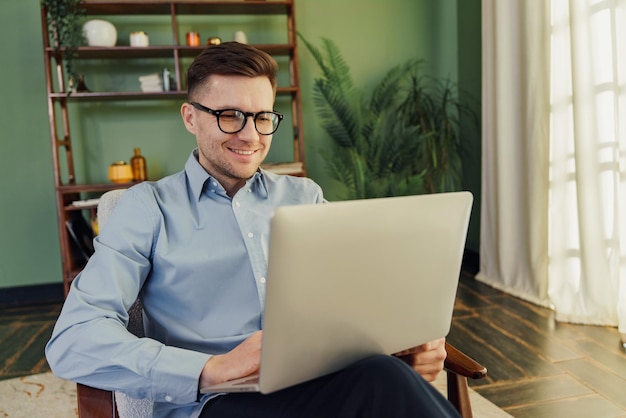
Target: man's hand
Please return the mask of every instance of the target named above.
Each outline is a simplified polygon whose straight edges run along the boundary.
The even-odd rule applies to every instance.
[[[250,375],[258,371],[260,366],[261,344],[262,331],[257,331],[232,350],[225,354],[212,356],[206,363],[200,376],[199,383],[200,388],[238,378]]]
[[[443,369],[444,362],[447,356],[445,348],[445,337],[416,347],[393,354],[408,364],[426,380],[430,382],[434,381]]]

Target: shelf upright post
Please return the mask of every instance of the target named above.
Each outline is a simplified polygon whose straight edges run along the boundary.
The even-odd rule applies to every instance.
[[[287,20],[288,40],[290,47],[289,72],[290,70],[290,86],[293,90],[291,102],[292,112],[292,119],[294,138],[294,160],[302,163],[302,175],[306,175],[305,152],[304,145],[301,102],[301,94],[299,74],[297,39],[297,32],[295,20],[295,4],[294,0],[287,0]]]
[[[182,81],[183,76],[181,71],[180,54],[179,46],[181,45],[180,40],[179,34],[178,19],[177,10],[175,2],[170,2],[171,25],[173,37],[173,48],[174,70],[175,78],[177,85],[176,87],[178,91],[182,90]]]
[[[52,96],[55,91],[53,77],[52,59],[54,59],[54,70],[56,77],[57,89],[64,92],[65,86],[63,63],[63,51],[50,44],[50,35],[47,20],[47,9],[41,7],[41,18],[43,41],[44,63],[48,109],[48,118],[54,174],[55,196],[57,211],[57,223],[62,263],[62,276],[65,295],[69,290],[69,284],[71,280],[71,270],[73,262],[71,255],[71,250],[66,228],[67,215],[64,209],[67,203],[66,199],[71,198],[63,193],[61,189],[63,185],[63,175],[60,163],[60,148],[65,147],[66,167],[68,171],[68,183],[75,183],[74,166],[72,157],[67,108],[67,99],[63,98],[57,102]],[[57,117],[57,110],[60,106],[63,128],[63,137],[60,139]]]

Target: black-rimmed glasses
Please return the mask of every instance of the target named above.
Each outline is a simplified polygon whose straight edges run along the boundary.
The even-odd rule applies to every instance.
[[[245,112],[235,109],[228,109],[214,110],[207,107],[196,102],[189,102],[192,106],[201,111],[214,115],[217,119],[218,126],[221,131],[227,134],[233,134],[241,131],[244,127],[249,117],[253,117],[255,128],[260,135],[270,135],[276,132],[280,123],[284,116],[280,113],[271,111],[264,111],[256,113],[249,112]]]

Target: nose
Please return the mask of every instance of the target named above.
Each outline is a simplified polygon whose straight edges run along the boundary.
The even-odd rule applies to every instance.
[[[258,140],[260,136],[255,127],[254,116],[247,115],[246,118],[246,122],[242,130],[238,134],[240,139],[249,141]]]

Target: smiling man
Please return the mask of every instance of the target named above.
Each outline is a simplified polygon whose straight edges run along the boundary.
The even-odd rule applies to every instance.
[[[197,149],[192,151],[183,171],[154,182],[145,182],[129,188],[94,243],[95,253],[74,281],[45,352],[52,370],[60,377],[103,389],[123,391],[132,397],[154,400],[154,417],[373,417],[458,416],[453,407],[429,383],[441,370],[446,356],[443,339],[391,356],[377,356],[363,360],[341,371],[267,395],[254,393],[230,394],[199,394],[199,388],[252,374],[259,370],[270,218],[276,206],[325,202],[320,187],[309,179],[272,174],[259,168],[270,148],[273,134],[278,128],[283,116],[273,110],[278,64],[267,54],[247,45],[231,42],[207,48],[194,60],[187,73],[188,101],[180,107],[185,128],[197,138]],[[138,298],[143,302],[144,338],[138,338],[126,330],[130,305]]]
[[[253,176],[269,152],[273,134],[282,119],[282,115],[272,111],[276,86],[267,76],[228,75],[216,74],[211,76],[200,87],[195,87],[189,91],[189,103],[182,104],[181,113],[187,130],[195,135],[198,143],[198,161],[226,190],[231,197]],[[197,75],[192,65],[188,76],[204,79],[203,73]]]

